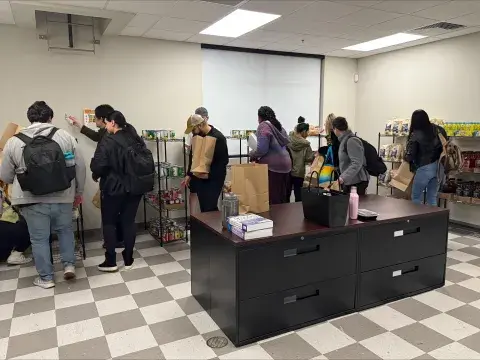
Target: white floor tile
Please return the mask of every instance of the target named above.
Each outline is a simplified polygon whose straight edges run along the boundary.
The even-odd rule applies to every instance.
[[[460,251],[450,251],[447,253],[447,257],[463,262],[466,262],[477,259],[479,257]]]
[[[191,296],[191,282],[187,282],[183,283],[167,287],[166,286],[167,291],[171,294],[174,299],[179,299]]]
[[[0,281],[0,293],[3,292],[14,290],[18,289],[17,288],[18,283],[18,279],[10,279],[12,280],[8,280]]]
[[[387,306],[381,306],[379,307],[373,308],[363,312],[361,314],[365,317],[384,328],[390,331],[415,323],[416,321],[401,313]]]
[[[174,301],[169,301],[162,303],[153,305],[141,308],[140,310],[147,324],[152,324],[180,317],[185,316],[184,312],[178,304]]]
[[[20,278],[28,277],[38,275],[38,273],[34,265],[29,267],[26,267],[20,268],[19,277]]]
[[[125,295],[127,296],[115,297],[117,298],[108,299],[96,302],[97,309],[100,316],[105,316],[113,314],[130,310],[137,309],[138,307],[132,295]]]
[[[85,268],[81,267],[82,268],[76,268],[75,273],[76,279],[80,279],[88,277],[87,276]],[[66,281],[64,278],[64,271],[62,270],[55,272],[55,282],[58,283],[64,282]]]
[[[59,359],[59,357],[58,348],[52,348],[47,350],[46,350],[21,356],[13,358],[12,360],[55,360]]]
[[[89,242],[85,243],[85,248],[87,251],[90,250],[101,249],[103,246],[103,241],[97,241],[95,242]]]
[[[131,294],[134,294],[147,291],[163,288],[164,287],[160,280],[156,277],[150,277],[148,278],[147,278],[131,281],[126,282],[126,286],[127,286]]]
[[[187,250],[186,250],[175,252],[170,253],[171,256],[177,261],[183,260],[190,259],[190,249],[189,249]]]
[[[440,314],[421,321],[422,324],[451,339],[457,341],[474,334],[480,330],[462,321],[447,314]]]
[[[446,295],[436,291],[432,291],[425,293],[416,296],[413,298],[442,312],[446,312],[456,308],[464,305],[464,303],[458,300]]]
[[[165,250],[165,249],[159,246],[155,246],[157,247],[142,249],[136,251],[143,257],[147,257],[165,254],[169,253]]]
[[[463,273],[474,277],[480,276],[480,268],[476,266],[469,263],[458,263],[460,264],[453,265],[449,267],[449,268]]]
[[[15,336],[34,332],[54,327],[56,326],[56,316],[54,310],[37,313],[33,313],[25,316],[17,317],[13,318],[11,323],[10,336]]]
[[[117,357],[136,352],[157,346],[158,346],[156,341],[148,326],[144,326],[107,335],[107,341],[110,351],[112,357]]]
[[[60,294],[55,295],[55,309],[60,309],[80,305],[89,303],[94,302],[92,291],[89,289],[87,290],[75,291],[70,293]]]
[[[169,262],[167,263],[150,266],[150,268],[155,274],[157,276],[163,275],[184,270],[184,268],[177,262]]]
[[[297,334],[301,337],[321,353],[327,353],[355,343],[355,341],[343,332],[331,324],[329,323],[323,323],[308,328],[297,331]]]
[[[203,311],[188,316],[189,319],[199,332],[201,334],[203,334],[215,331],[219,329],[219,327],[218,326],[208,314],[207,312]]]
[[[220,356],[219,359],[224,360],[242,360],[261,359],[268,360],[273,358],[259,345],[255,345],[253,346],[247,347],[227,354]]]
[[[19,302],[31,300],[41,298],[52,296],[54,295],[54,289],[52,288],[48,289],[44,289],[37,286],[33,286],[33,283],[31,287],[29,287],[21,289],[17,289],[15,298],[15,302]]]
[[[147,267],[148,267],[148,265],[143,258],[138,258],[134,259],[134,269],[142,268]],[[122,262],[122,267],[123,265],[123,260]]]
[[[448,233],[448,240],[452,240],[456,238],[461,237],[461,236],[456,234],[450,233]]]
[[[154,238],[149,234],[143,234],[141,235],[137,235],[135,242],[135,243],[139,243],[154,240]]]
[[[458,250],[469,247],[467,245],[453,241],[448,241],[448,243],[447,247],[455,251],[456,250]]]
[[[99,255],[101,256],[87,257],[84,261],[83,259],[83,263],[84,267],[90,267],[97,266],[102,263],[105,259],[105,256],[103,255]]]
[[[474,291],[479,292],[480,292],[480,279],[476,278],[473,278],[466,280],[459,283],[457,284],[459,285]]]
[[[90,319],[82,321],[60,326],[57,327],[57,334],[58,346],[63,346],[99,337],[104,336],[103,326],[99,318]]]
[[[2,338],[4,339],[0,339],[0,359],[2,360],[6,359],[7,352],[8,348],[9,338]]]
[[[179,360],[183,359],[187,360],[194,359],[211,359],[217,356],[211,348],[209,348],[202,336],[195,336],[189,338],[173,342],[159,346],[162,352],[167,360],[173,359],[177,359]]]
[[[112,285],[118,284],[123,282],[123,278],[119,272],[114,272],[116,273],[108,273],[100,275],[93,276],[88,278],[89,283],[91,288],[97,288]]]
[[[452,360],[456,359],[460,360],[475,359],[480,359],[480,354],[459,343],[454,342],[450,344],[430,352],[429,354],[436,359]]]
[[[361,345],[362,345],[383,359],[412,359],[421,355],[425,353],[424,352],[392,333],[386,333],[361,341]]]
[[[0,305],[0,321],[3,320],[11,319],[13,315],[14,305],[15,304],[12,303],[8,304]]]

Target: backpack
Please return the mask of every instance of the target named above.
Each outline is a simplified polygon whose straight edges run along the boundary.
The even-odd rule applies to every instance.
[[[127,192],[133,195],[142,195],[148,192],[153,191],[155,178],[155,165],[152,153],[142,142],[137,141],[127,144],[114,136],[112,139],[122,146],[125,150],[124,156],[124,168],[126,177],[124,183]]]
[[[364,154],[366,161],[366,169],[369,175],[377,177],[381,174],[384,174],[387,170],[387,168],[381,157],[378,156],[378,153],[375,147],[363,139],[359,138],[363,144],[364,150]],[[348,156],[347,144],[350,138],[357,136],[350,136],[345,143],[344,150]]]
[[[31,138],[22,133],[14,135],[26,145],[23,149],[23,157],[25,164],[25,172],[17,174],[18,181],[23,191],[28,191],[35,195],[39,196],[67,190],[71,186],[71,182],[75,177],[75,166],[67,167],[64,154],[59,144],[53,140],[53,136],[57,132],[58,128],[53,128],[47,136],[41,135]]]

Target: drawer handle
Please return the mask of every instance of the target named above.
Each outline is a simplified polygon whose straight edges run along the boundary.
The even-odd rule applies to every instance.
[[[415,266],[407,270],[398,270],[393,272],[392,277],[397,277],[403,275],[405,275],[411,273],[417,272],[419,270],[419,266]]]
[[[303,300],[314,297],[319,296],[319,290],[317,290],[312,294],[300,297],[297,297],[297,295],[288,296],[284,298],[284,305],[297,302]]]
[[[399,237],[411,234],[418,233],[420,232],[420,227],[417,227],[415,228],[403,230],[400,230],[394,231],[394,237]]]
[[[284,258],[307,254],[319,251],[321,246],[317,245],[315,247],[306,249],[300,249],[300,250],[296,248],[292,249],[285,250],[284,253]]]

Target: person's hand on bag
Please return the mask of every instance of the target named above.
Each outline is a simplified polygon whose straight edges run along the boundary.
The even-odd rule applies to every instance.
[[[83,123],[75,117],[73,116],[69,116],[68,119],[73,123],[71,124],[77,127],[80,128],[83,126]]]
[[[74,207],[78,207],[79,205],[83,203],[83,199],[82,195],[76,195],[74,201],[73,205]]]
[[[189,187],[191,179],[191,177],[187,175],[181,183],[181,186],[184,187]]]

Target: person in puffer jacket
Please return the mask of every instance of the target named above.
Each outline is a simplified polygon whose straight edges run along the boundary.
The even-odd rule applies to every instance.
[[[290,134],[290,142],[288,145],[292,160],[291,181],[292,188],[295,196],[295,202],[301,202],[301,190],[305,176],[305,170],[306,164],[309,164],[313,162],[315,155],[308,140],[306,140],[309,130],[309,124],[302,123],[297,125],[295,131]]]

